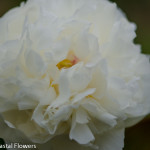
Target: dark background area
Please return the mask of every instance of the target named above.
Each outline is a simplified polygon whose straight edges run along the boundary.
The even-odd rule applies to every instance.
[[[142,45],[142,52],[148,54],[150,54],[150,0],[110,0],[117,3],[118,7],[119,7],[124,11],[127,16],[129,20],[129,21],[134,22],[137,24],[137,29],[136,34],[137,32],[137,38],[135,39],[135,43],[138,43]],[[150,150],[150,117],[146,117],[143,121],[136,125],[130,128],[126,129],[125,142],[125,146],[124,150]],[[19,6],[20,2],[26,0],[0,0],[0,16],[1,16],[10,9],[16,6]]]

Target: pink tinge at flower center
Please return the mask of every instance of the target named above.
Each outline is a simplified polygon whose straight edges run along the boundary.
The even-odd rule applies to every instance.
[[[67,56],[66,59],[65,59],[61,61],[56,65],[58,68],[59,69],[65,68],[69,68],[78,63],[79,61],[79,60],[72,51],[70,51]]]

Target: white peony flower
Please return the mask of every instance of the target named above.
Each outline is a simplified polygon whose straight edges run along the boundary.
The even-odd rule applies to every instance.
[[[38,143],[39,149],[62,150],[60,149],[69,150],[90,150],[94,149],[103,150],[120,150],[123,148],[124,132],[124,128],[132,125],[136,123],[150,112],[150,64],[148,59],[145,55],[141,54],[140,46],[133,43],[133,39],[136,37],[135,31],[136,27],[134,23],[129,23],[124,14],[117,8],[115,4],[105,0],[28,0],[26,4],[23,3],[21,6],[10,11],[0,19],[0,111],[5,121],[9,128],[3,126],[0,131],[4,139],[9,140],[7,134],[11,134],[17,138],[25,136],[33,142]]]

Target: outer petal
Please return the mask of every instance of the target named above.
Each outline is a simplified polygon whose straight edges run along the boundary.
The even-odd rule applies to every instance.
[[[103,122],[109,125],[109,126],[113,126],[112,127],[116,125],[116,117],[109,113],[97,103],[93,101],[92,102],[87,100],[87,102],[83,103],[82,106],[85,110],[87,110],[90,115],[95,118],[98,119],[98,120]]]
[[[72,150],[95,150],[93,149],[100,150],[122,150],[122,149],[124,145],[124,129],[113,129],[101,135],[97,135],[96,139],[98,139],[93,143],[94,144],[87,147],[79,144],[75,142],[70,140],[68,137],[68,135],[64,135],[58,136],[51,141],[47,143],[42,145],[38,145],[39,150]]]
[[[17,142],[25,144],[29,144],[33,145],[33,144],[27,137],[26,138],[24,134],[19,131],[9,127],[5,124],[1,116],[0,117],[0,138],[3,138],[7,144],[9,144],[13,142]],[[19,148],[14,149],[17,150],[19,150]],[[30,148],[28,149],[30,150]]]
[[[98,99],[100,99],[105,95],[107,87],[106,77],[105,77],[103,72],[101,70],[101,66],[98,65],[95,69],[95,72],[93,73],[93,77],[89,85],[88,84],[89,88],[96,88],[96,92],[93,94],[91,95]]]

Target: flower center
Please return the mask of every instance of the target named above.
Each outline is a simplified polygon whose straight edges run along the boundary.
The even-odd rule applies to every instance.
[[[74,65],[79,62],[79,60],[72,51],[70,51],[67,56],[67,58],[59,62],[56,66],[57,66],[59,70],[63,68],[69,68],[73,66]]]
[[[69,68],[73,66],[72,62],[70,60],[66,59],[63,60],[57,64],[58,69],[67,68]]]

